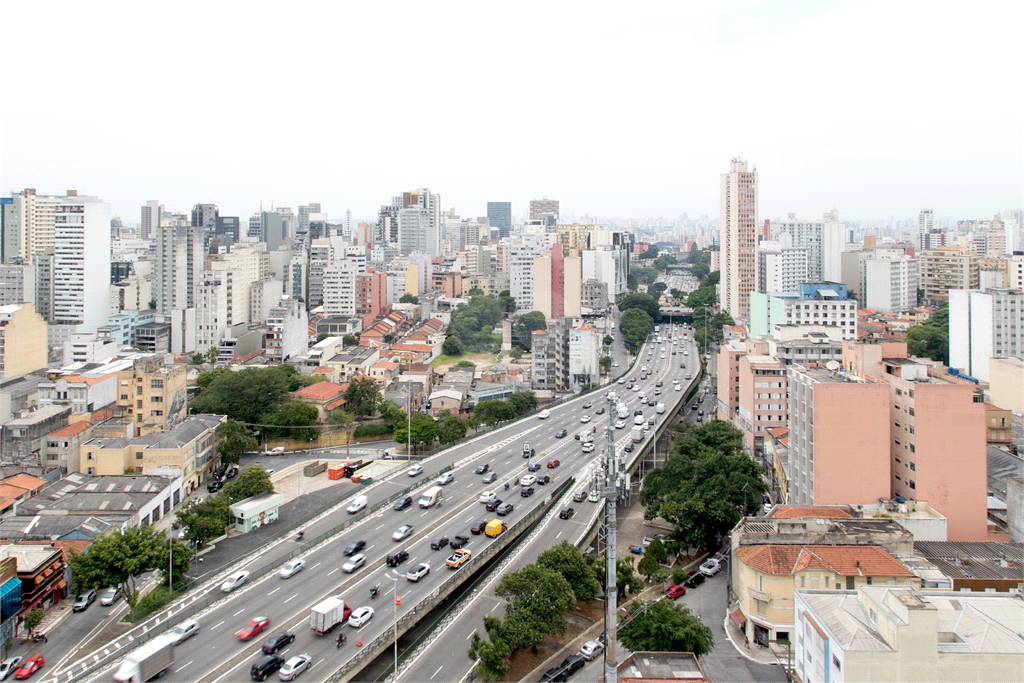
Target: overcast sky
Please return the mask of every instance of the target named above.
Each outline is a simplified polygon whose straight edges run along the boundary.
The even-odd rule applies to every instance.
[[[563,214],[626,218],[718,215],[719,177],[734,156],[745,157],[759,170],[761,219],[794,213],[811,219],[834,207],[849,220],[911,217],[926,206],[942,217],[989,217],[1000,210],[1024,206],[1024,151],[1020,31],[1023,3],[837,3],[357,2],[234,3],[208,2],[12,3],[5,6],[0,58],[6,68],[0,136],[0,191],[36,187],[42,193],[61,193],[68,188],[107,199],[127,224],[136,223],[142,202],[157,198],[171,211],[186,212],[197,202],[216,202],[223,215],[248,216],[261,205],[292,206],[319,201],[332,218],[375,218],[378,207],[402,191],[427,186],[464,217],[486,214],[486,201],[512,201],[515,216],[542,195],[561,200]]]

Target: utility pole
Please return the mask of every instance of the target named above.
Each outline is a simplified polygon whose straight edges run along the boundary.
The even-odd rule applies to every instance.
[[[605,524],[607,537],[606,556],[605,622],[606,644],[604,656],[605,662],[605,683],[617,683],[617,640],[616,636],[617,600],[616,565],[616,514],[618,474],[618,460],[615,450],[614,433],[611,417],[615,408],[614,392],[610,392],[607,398],[608,404],[609,420],[605,428],[607,445],[605,494],[606,500],[606,515]]]
[[[407,463],[411,461],[411,417],[412,407],[411,403],[412,391],[412,382],[407,382],[408,395],[407,404],[408,425],[407,426]]]

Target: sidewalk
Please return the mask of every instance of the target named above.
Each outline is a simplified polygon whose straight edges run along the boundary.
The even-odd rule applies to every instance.
[[[780,665],[785,667],[790,656],[786,647],[773,642],[767,647],[758,645],[747,641],[744,631],[729,618],[728,614],[737,609],[738,605],[734,602],[727,613],[724,623],[726,634],[739,655],[753,662],[766,665]]]
[[[75,594],[70,594],[69,596],[61,600],[57,605],[46,610],[45,614],[42,620],[35,630],[38,633],[47,634],[72,613],[72,608],[75,598]]]

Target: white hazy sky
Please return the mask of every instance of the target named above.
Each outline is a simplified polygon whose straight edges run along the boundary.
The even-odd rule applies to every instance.
[[[745,157],[759,169],[761,218],[775,218],[791,211],[809,219],[835,207],[845,219],[906,218],[929,206],[941,217],[989,217],[1000,210],[1024,206],[1024,149],[1020,38],[1024,3],[795,3],[403,2],[246,3],[208,2],[24,2],[5,5],[0,60],[6,69],[0,125],[0,190],[78,191],[106,198],[127,224],[136,223],[142,202],[157,198],[171,211],[186,212],[197,202],[216,202],[223,215],[248,216],[262,204],[292,206],[319,200],[331,217],[375,218],[378,207],[402,191],[427,186],[463,216],[483,215],[488,201],[512,201],[516,216],[543,195],[561,200],[563,214],[626,218],[718,215],[718,178],[734,155]]]

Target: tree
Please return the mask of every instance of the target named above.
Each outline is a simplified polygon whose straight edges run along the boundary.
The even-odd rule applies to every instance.
[[[515,317],[515,330],[520,336],[527,349],[532,346],[532,332],[538,330],[545,330],[547,327],[547,322],[543,313],[538,311],[533,311]]]
[[[649,582],[654,573],[658,571],[659,565],[657,561],[648,552],[638,561],[637,570],[646,577]]]
[[[618,635],[622,643],[631,651],[682,652],[693,652],[698,658],[707,654],[714,648],[714,635],[711,628],[703,624],[684,606],[671,601],[660,600],[636,606],[632,613],[631,618],[619,627]]]
[[[664,293],[667,289],[667,284],[663,282],[656,282],[649,287],[649,291],[655,299],[659,299]]]
[[[395,402],[389,400],[381,403],[379,410],[381,416],[387,425],[392,431],[400,424],[405,424],[407,417],[406,410],[397,405]]]
[[[475,369],[476,365],[472,361],[466,360],[461,360],[456,363],[454,367],[461,368],[471,368]]]
[[[494,327],[501,321],[503,314],[498,300],[487,296],[475,296],[470,298],[469,303],[460,306],[452,311],[448,334],[456,336],[460,339],[468,351],[478,352],[491,348],[495,343],[500,342],[500,336],[493,334]]]
[[[465,351],[464,343],[454,334],[449,334],[445,339],[442,346],[442,350],[445,355],[452,356],[457,356],[462,355]]]
[[[317,344],[328,338],[332,336],[330,333],[324,332],[319,334],[318,334],[314,343]]]
[[[692,266],[690,270],[691,274],[699,281],[703,281],[707,277],[710,272],[710,269],[708,265],[703,263],[697,263]]]
[[[505,572],[494,593],[506,601],[506,616],[501,628],[502,636],[512,648],[522,647],[537,648],[545,636],[565,633],[566,624],[563,614],[572,608],[574,604],[572,588],[563,576],[555,570],[535,564],[530,564],[517,571]]]
[[[512,402],[518,415],[526,414],[536,408],[538,403],[536,396],[533,391],[522,391],[515,392],[509,396],[508,400]]]
[[[441,444],[448,444],[459,440],[465,437],[468,427],[468,421],[453,415],[449,415],[442,420],[437,426],[437,438]]]
[[[602,372],[606,374],[609,373],[612,366],[612,358],[609,356],[602,356],[599,360],[600,367]]]
[[[365,417],[376,413],[382,402],[381,388],[371,379],[363,377],[350,382],[343,396],[346,401],[346,407],[352,414]]]
[[[217,451],[222,463],[236,464],[240,462],[240,457],[244,452],[254,450],[258,444],[257,440],[249,435],[246,426],[236,420],[228,419],[218,426],[215,431],[218,438]]]
[[[628,593],[635,593],[643,589],[644,585],[642,579],[636,575],[631,557],[617,558],[616,565],[616,586],[619,599],[624,599]],[[593,568],[594,573],[603,591],[607,588],[606,581],[606,572],[605,557],[601,556],[588,556],[587,561]]]
[[[355,419],[351,414],[344,410],[336,409],[330,415],[328,419],[330,424],[340,426],[345,433],[346,437],[346,458],[349,458],[349,452],[351,440],[351,435],[350,430],[352,425],[355,424]]]
[[[652,321],[658,321],[660,318],[660,307],[655,297],[648,294],[630,294],[622,299],[618,306],[621,313],[634,308],[639,308],[644,311],[651,317]]]
[[[577,602],[587,602],[600,594],[601,586],[594,574],[593,569],[586,561],[578,547],[566,541],[565,541],[542,552],[537,558],[537,564],[560,573],[570,586]]]
[[[473,410],[473,415],[490,426],[506,421],[515,419],[518,416],[515,405],[510,401],[502,400],[488,400],[478,403]]]
[[[611,346],[614,342],[614,338],[610,335],[605,335],[602,340],[605,347],[606,346]]]
[[[263,467],[257,464],[244,469],[235,481],[229,483],[223,488],[224,496],[229,504],[233,504],[239,501],[273,491],[273,486],[269,475]]]
[[[627,289],[631,292],[636,292],[638,287],[638,280],[635,274],[631,273],[627,277]]]
[[[631,269],[631,274],[635,275],[639,283],[649,285],[654,283],[657,279],[659,274],[656,269],[649,267],[635,267]]]
[[[34,630],[42,621],[45,615],[44,609],[37,607],[27,613],[24,617],[23,624],[27,631],[31,634]]]
[[[948,305],[943,303],[928,319],[925,323],[913,326],[908,329],[906,340],[909,354],[933,359],[948,365],[949,352],[948,345]]]
[[[208,496],[202,503],[188,505],[176,514],[178,525],[185,529],[185,539],[195,544],[196,547],[201,547],[211,540],[224,534],[225,528],[231,522],[228,498],[224,495]]]
[[[275,425],[281,428],[277,429],[272,427],[268,428],[268,435],[277,436],[299,440],[316,440],[319,436],[319,414],[315,406],[296,400],[287,404],[282,410],[275,414],[266,417],[267,423]]]
[[[667,270],[668,266],[677,264],[678,262],[675,256],[667,253],[664,253],[657,256],[654,261],[654,267],[659,271],[663,272]]]
[[[431,444],[437,437],[437,428],[433,419],[429,416],[418,413],[414,413],[411,417],[411,442],[414,444]],[[401,443],[406,443],[409,439],[408,423],[404,423],[397,426],[394,431],[394,441]]]
[[[523,350],[517,347],[516,347],[511,350],[510,355],[513,361],[517,362],[521,360],[523,356]]]
[[[410,293],[406,293],[401,296],[399,302],[405,304],[419,304],[420,302],[418,297]]]
[[[194,365],[199,365],[204,363],[205,358],[203,354],[199,353],[194,353],[189,364]]]
[[[619,327],[623,335],[626,345],[635,352],[651,334],[654,326],[653,321],[646,311],[638,308],[628,310],[621,315]]]
[[[479,659],[480,663],[475,670],[486,681],[498,681],[506,674],[511,666],[510,658],[511,648],[505,640],[500,637],[501,627],[501,620],[497,617],[485,614],[483,618],[485,629],[489,636],[489,640],[482,639],[477,632],[473,633],[468,655],[471,660],[475,661]]]
[[[658,538],[654,538],[646,550],[645,555],[650,555],[658,563],[664,563],[668,560],[668,555],[663,542]]]
[[[671,288],[670,293],[673,299],[679,300],[683,299],[686,295],[683,291],[677,288]]]
[[[218,360],[219,356],[219,351],[217,347],[211,346],[207,351],[205,355],[206,361],[211,364],[216,364]]]
[[[499,295],[499,306],[501,311],[507,313],[514,313],[517,308],[516,303],[514,298],[510,296],[510,290],[502,290]]]
[[[82,553],[69,549],[69,560],[76,585],[82,589],[98,589],[109,586],[117,586],[125,597],[133,620],[134,611],[139,599],[140,581],[142,575],[167,565],[167,540],[163,533],[157,533],[151,526],[141,527],[129,527],[123,531],[111,530],[94,539]]]
[[[359,345],[359,340],[357,337],[350,334],[347,334],[343,336],[342,342],[344,347],[357,346]]]
[[[287,394],[293,390],[289,373],[277,367],[287,367],[297,375],[291,366],[275,366],[271,368],[246,368],[237,372],[222,368],[200,373],[196,380],[197,394],[191,401],[189,408],[191,413],[203,413],[222,414],[243,423],[260,424],[263,417],[279,410]]]

